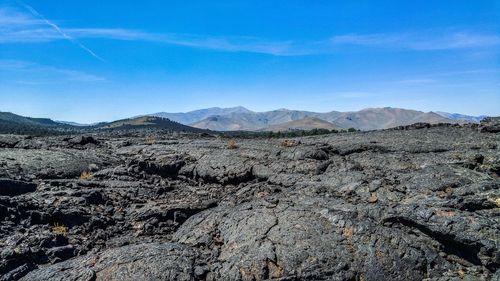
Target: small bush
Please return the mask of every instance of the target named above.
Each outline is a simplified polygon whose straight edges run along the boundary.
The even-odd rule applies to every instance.
[[[86,170],[87,171],[83,171],[80,176],[79,179],[82,180],[90,180],[94,177],[93,176],[91,172]]]
[[[60,225],[56,223],[52,228],[52,233],[56,234],[54,235],[67,236],[67,227],[63,226],[65,225]]]
[[[149,138],[147,138],[145,142],[145,144],[150,145],[154,145],[156,143],[156,139],[155,139],[151,137]]]
[[[238,147],[235,141],[234,140],[230,140],[228,143],[227,148],[230,149],[234,149],[238,148]]]
[[[291,140],[285,139],[287,140],[282,141],[281,146],[286,147],[293,147],[298,145],[302,142],[295,140]]]

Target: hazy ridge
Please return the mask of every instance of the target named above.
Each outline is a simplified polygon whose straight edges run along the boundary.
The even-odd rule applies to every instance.
[[[220,131],[283,131],[325,129],[331,130],[353,128],[361,130],[371,130],[384,129],[417,123],[477,123],[486,116],[471,116],[459,114],[453,114],[442,112],[425,112],[414,110],[388,107],[380,108],[369,108],[358,111],[346,112],[333,111],[324,113],[297,110],[281,109],[264,112],[255,112],[240,106],[236,107],[226,108],[216,107],[192,111],[184,113],[170,113],[162,112],[124,119],[111,122],[104,122],[88,125],[84,125],[68,121],[56,121],[46,118],[38,118],[26,117],[7,112],[0,112],[0,133],[24,133],[43,134],[50,131],[65,132],[88,130],[94,131],[103,130],[119,130],[142,129],[146,128],[190,132],[201,132],[205,130]]]

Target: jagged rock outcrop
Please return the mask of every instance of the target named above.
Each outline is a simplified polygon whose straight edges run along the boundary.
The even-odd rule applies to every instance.
[[[493,280],[500,278],[500,177],[500,135],[482,125],[417,125],[382,131],[344,133],[302,138],[288,142],[278,139],[236,139],[237,149],[227,149],[227,140],[197,136],[147,135],[127,136],[100,134],[89,139],[59,136],[26,138],[0,135],[0,280],[394,280]]]

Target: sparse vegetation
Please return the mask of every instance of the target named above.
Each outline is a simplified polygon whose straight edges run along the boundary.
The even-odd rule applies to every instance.
[[[227,131],[222,133],[225,137],[244,138],[292,138],[297,137],[310,136],[330,134],[343,133],[352,132],[356,132],[359,130],[352,128],[347,129],[342,129],[338,130],[336,129],[331,130],[325,129],[300,130],[288,131],[274,131],[262,132],[240,131]]]
[[[80,175],[79,179],[82,180],[89,180],[93,179],[93,175],[90,171],[86,170],[84,171],[80,174]]]
[[[227,148],[230,149],[237,149],[238,147],[238,146],[235,141],[236,140],[230,140],[228,143]]]
[[[156,139],[151,137],[150,137],[146,139],[145,144],[150,145],[154,145],[156,143]]]
[[[279,132],[281,131],[275,132],[268,132],[268,137],[273,138],[292,137],[313,136],[317,135],[334,134],[339,133],[354,132],[359,131],[353,128],[349,128],[349,129],[342,130],[338,130],[334,129],[333,130],[323,129],[301,130],[293,131]]]
[[[11,198],[0,202],[0,214],[8,227],[0,236],[0,243],[6,249],[0,263],[27,258],[35,272],[28,272],[26,280],[34,280],[49,270],[54,278],[95,267],[84,262],[100,258],[103,254],[115,260],[130,254],[132,262],[144,259],[161,251],[172,251],[171,245],[161,244],[174,235],[207,243],[209,250],[226,248],[240,260],[248,261],[241,267],[252,268],[252,260],[246,260],[246,249],[232,249],[234,243],[258,247],[263,234],[242,231],[238,225],[243,222],[258,230],[266,219],[271,225],[264,230],[277,242],[288,241],[283,249],[293,255],[304,256],[303,260],[321,265],[315,269],[322,276],[340,262],[351,267],[366,261],[366,251],[356,242],[379,238],[373,249],[374,258],[402,266],[389,269],[387,274],[423,277],[426,273],[438,276],[442,273],[440,268],[426,271],[411,259],[406,264],[397,253],[409,248],[426,248],[426,240],[402,239],[407,232],[399,230],[421,223],[430,226],[410,211],[430,209],[434,239],[441,239],[438,233],[446,233],[451,246],[462,245],[460,238],[485,241],[491,238],[490,232],[475,229],[488,229],[492,221],[486,216],[475,216],[472,222],[467,219],[474,210],[493,214],[500,205],[500,195],[488,191],[496,184],[497,164],[493,161],[497,151],[486,146],[497,141],[497,135],[465,127],[443,127],[433,129],[391,130],[346,133],[290,138],[282,131],[279,139],[268,139],[268,132],[257,132],[260,136],[242,138],[217,132],[211,135],[187,134],[168,135],[157,131],[124,132],[120,131],[41,138],[6,135],[0,137],[0,169],[10,177],[0,179],[0,197]],[[296,264],[264,255],[256,258],[265,266],[258,276],[292,278],[285,270]],[[473,264],[481,274],[489,269],[476,261],[476,254],[457,257],[440,261],[444,267],[458,268],[463,264]],[[14,236],[44,259],[30,259],[29,255],[19,255],[15,250],[20,246],[9,242]],[[411,253],[418,260],[435,259],[445,248],[437,247]],[[169,258],[147,261],[147,268],[163,272]],[[86,256],[72,260],[63,271],[54,271],[53,264],[82,255],[87,251]],[[193,271],[198,264],[183,260],[175,266]],[[181,250],[189,254],[189,259],[196,259],[197,250],[184,245]],[[194,216],[206,218],[209,227],[190,222]],[[118,244],[111,249],[104,249],[102,245],[113,245],[118,241],[131,241],[131,245]],[[203,257],[202,263],[221,262],[215,257]],[[489,261],[495,258],[496,248],[483,256]],[[221,279],[239,272],[218,272]],[[319,215],[327,221],[310,225]],[[288,234],[298,231],[305,234],[300,237],[292,237]],[[234,234],[235,239],[220,236],[229,232]],[[338,227],[331,227],[328,219],[335,220]],[[473,254],[479,247],[467,244]],[[227,262],[220,265],[232,268],[235,263]],[[304,247],[293,247],[298,243],[310,249],[304,254]],[[474,164],[471,172],[463,165]],[[477,277],[467,270],[465,276]],[[34,159],[27,166],[24,159]],[[451,256],[457,253],[451,250],[446,255]],[[326,249],[316,245],[332,245]],[[351,198],[358,189],[357,199]],[[405,243],[390,243],[395,239]],[[321,257],[325,257],[326,263],[320,263]],[[19,218],[28,218],[20,224]],[[449,223],[458,226],[449,229]],[[177,231],[181,223],[184,230]]]
[[[10,123],[4,120],[0,120],[0,134],[13,134],[24,135],[41,136],[60,135],[66,133],[63,131],[59,131],[55,129],[49,128],[38,127],[33,125],[20,124],[16,123]]]
[[[52,228],[52,233],[56,234],[54,235],[67,236],[67,227],[63,225],[61,225],[57,223],[56,222]]]
[[[292,140],[286,139],[282,141],[281,146],[286,147],[293,147],[298,145],[302,143],[301,142],[297,140]]]

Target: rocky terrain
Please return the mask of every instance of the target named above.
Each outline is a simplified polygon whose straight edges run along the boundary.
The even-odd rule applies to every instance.
[[[437,125],[419,124],[381,131],[344,133],[293,139],[236,139],[228,146],[228,139],[205,134],[177,136],[151,133],[122,135],[106,133],[89,135],[38,137],[0,135],[0,280],[423,280],[500,280],[500,274],[500,126],[491,119],[479,125]]]

